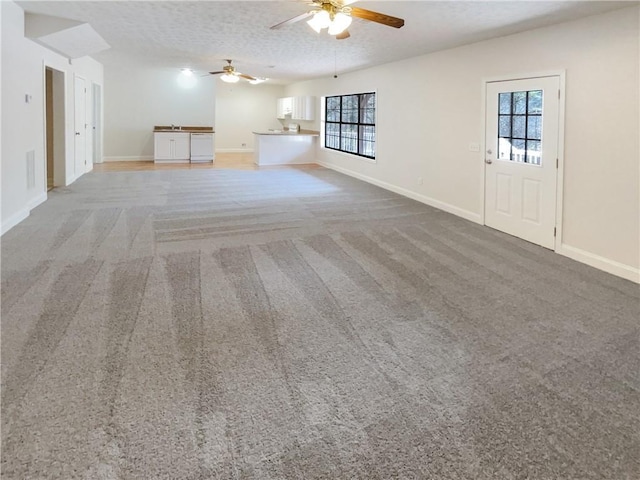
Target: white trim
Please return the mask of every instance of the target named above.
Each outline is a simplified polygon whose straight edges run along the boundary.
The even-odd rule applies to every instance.
[[[339,150],[328,148],[323,145],[319,145],[318,148],[328,153],[346,157],[350,159],[360,160],[372,164],[377,164],[377,160],[374,158],[366,157],[359,155]],[[379,143],[377,138],[376,140],[376,145]],[[322,138],[324,139],[324,135]]]
[[[249,148],[216,148],[214,153],[253,153],[255,149]]]
[[[483,77],[482,81],[485,83],[522,80],[527,79],[532,79],[557,76],[564,77],[566,72],[566,69],[559,69],[555,70],[536,72],[531,72],[523,74],[517,75],[519,74],[504,75],[492,77]]]
[[[564,189],[564,159],[565,137],[565,131],[566,83],[565,71],[563,69],[559,74],[560,85],[559,86],[560,92],[558,122],[558,143],[557,147],[558,165],[556,180],[556,228],[555,251],[558,253],[563,244],[563,209],[564,199],[563,195]]]
[[[37,196],[33,199],[27,202],[27,206],[16,213],[7,219],[2,225],[0,229],[0,235],[4,235],[4,234],[27,218],[32,210],[47,200],[48,198],[47,192],[43,192]]]
[[[109,162],[132,161],[154,161],[153,156],[146,155],[144,156],[117,156],[103,157],[103,163]]]
[[[318,161],[317,163],[322,166],[339,172],[401,195],[417,201],[476,223],[481,223],[481,219],[479,214],[455,206],[417,193],[373,178],[329,163]]]
[[[606,272],[626,279],[636,283],[640,283],[640,269],[618,262],[566,244],[561,244],[556,250],[557,253]]]
[[[27,205],[27,209],[32,210],[44,202],[48,199],[48,195],[46,191],[40,194],[36,197],[28,202]]]
[[[28,208],[24,208],[19,211],[10,217],[4,222],[2,222],[0,235],[3,235],[18,224],[28,217],[30,212]]]
[[[64,186],[68,186],[70,185],[77,180],[80,176],[71,175],[65,179],[66,181]]]

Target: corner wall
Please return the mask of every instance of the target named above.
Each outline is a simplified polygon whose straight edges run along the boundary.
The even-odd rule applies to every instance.
[[[318,159],[324,165],[393,190],[476,222],[482,223],[484,169],[483,154],[469,151],[469,143],[483,144],[483,82],[489,78],[537,74],[552,71],[566,71],[565,134],[562,232],[557,252],[612,273],[640,283],[640,88],[639,7],[635,6],[605,14],[435,53],[330,78],[298,83],[287,87],[286,95],[310,95],[321,96],[377,90],[377,163],[372,163],[356,157],[319,149]]]
[[[105,161],[140,160],[153,160],[153,126],[158,125],[215,126],[215,79],[211,77],[202,77],[197,73],[190,77],[186,77],[177,69],[152,67],[133,63],[124,58],[119,66],[105,65],[104,112],[104,149]]]
[[[276,106],[277,98],[284,96],[284,86],[264,84],[252,85],[243,80],[233,84],[227,83],[217,80],[216,111],[216,152],[231,152],[254,151],[254,138],[253,131],[265,131],[271,128],[276,129],[283,127],[276,117]]]
[[[3,234],[29,215],[30,210],[46,200],[45,119],[45,67],[49,66],[65,73],[65,129],[66,149],[64,153],[65,167],[65,184],[69,184],[92,167],[90,162],[85,166],[75,165],[74,144],[74,96],[73,83],[74,75],[83,76],[88,82],[103,83],[101,64],[88,57],[75,60],[70,63],[68,59],[37,44],[24,36],[24,12],[18,5],[10,1],[1,1],[0,5],[2,50],[1,55],[1,117],[1,193],[1,233]],[[28,183],[27,152],[34,152],[35,164],[33,173],[34,187]],[[87,105],[87,118],[92,118],[90,101]],[[31,95],[30,102],[25,102],[25,95]]]

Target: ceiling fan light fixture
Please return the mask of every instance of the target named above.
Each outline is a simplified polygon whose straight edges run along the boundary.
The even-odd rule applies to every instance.
[[[341,12],[337,12],[335,16],[328,28],[328,35],[337,35],[341,33],[349,27],[352,21],[352,17]]]
[[[230,83],[235,83],[239,81],[239,77],[235,75],[227,73],[221,75],[220,79],[225,82]]]
[[[330,26],[332,22],[329,13],[325,10],[321,10],[315,12],[312,17],[307,23],[310,27],[318,33],[320,33],[321,30]]]

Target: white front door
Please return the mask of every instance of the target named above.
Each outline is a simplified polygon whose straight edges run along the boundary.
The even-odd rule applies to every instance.
[[[85,80],[81,77],[76,76],[74,79],[74,120],[75,140],[74,144],[75,150],[75,176],[78,177],[87,170],[86,162],[87,153],[86,138],[86,85]]]
[[[559,128],[559,103],[560,79],[556,76],[495,82],[488,82],[486,86],[485,193],[485,225],[551,249],[555,248],[556,202]]]

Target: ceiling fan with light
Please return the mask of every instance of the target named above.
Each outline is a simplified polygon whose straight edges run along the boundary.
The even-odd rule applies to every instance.
[[[220,79],[228,83],[234,83],[238,82],[240,78],[246,79],[251,83],[261,83],[267,79],[255,77],[238,72],[232,64],[232,59],[226,59],[227,65],[223,66],[223,69],[219,71],[209,72],[209,74],[213,75],[222,74]]]
[[[377,12],[347,5],[355,2],[355,0],[312,0],[308,2],[314,9],[292,18],[272,26],[271,29],[278,29],[282,27],[312,17],[306,22],[318,33],[326,27],[329,35],[335,35],[336,39],[347,39],[350,35],[347,29],[350,25],[352,21],[352,17],[356,17],[396,28],[400,28],[405,25],[403,19]]]

